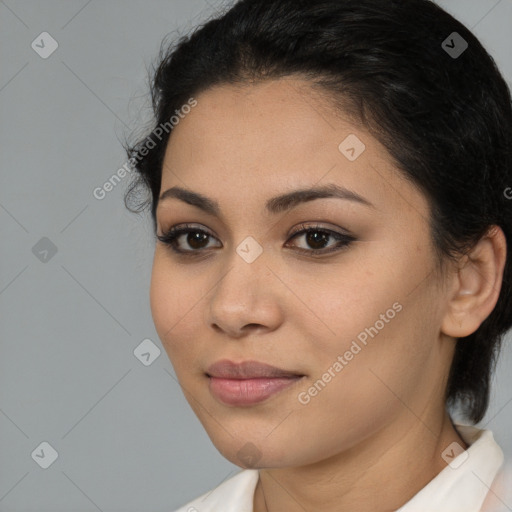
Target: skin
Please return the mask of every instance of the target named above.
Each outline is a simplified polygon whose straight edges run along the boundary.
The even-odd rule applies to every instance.
[[[482,239],[471,255],[464,258],[443,277],[435,272],[433,248],[430,241],[428,203],[421,192],[402,178],[382,144],[347,116],[336,112],[327,99],[298,77],[242,85],[221,85],[197,95],[198,104],[174,129],[164,158],[161,192],[173,186],[184,187],[218,201],[222,212],[219,219],[174,197],[159,202],[157,213],[158,235],[179,224],[191,223],[213,235],[201,245],[190,245],[185,234],[179,240],[180,249],[202,251],[203,256],[194,258],[175,254],[169,246],[157,241],[149,293],[154,324],[187,400],[220,453],[237,466],[262,469],[254,497],[254,512],[321,510],[385,511],[401,507],[447,465],[440,455],[452,441],[467,449],[444,410],[444,392],[456,340],[475,331],[497,303],[506,255],[505,237],[499,227]],[[225,357],[236,362],[252,359],[306,375],[303,380],[255,406],[226,406],[209,392],[207,366]],[[329,183],[345,186],[372,202],[374,209],[346,199],[324,198],[302,203],[289,211],[271,215],[263,207],[267,199],[290,190]],[[298,394],[309,389],[349,348],[360,332],[371,326],[397,302],[403,307],[306,406],[298,401]],[[340,251],[317,257],[297,251],[336,246],[334,237],[314,246],[303,233],[293,240],[289,235],[303,223],[342,233],[347,231],[358,239]],[[349,161],[337,147],[350,134],[355,134],[367,147],[355,161]],[[249,235],[264,249],[261,255],[250,264],[237,254],[236,247]],[[258,456],[251,466],[243,456],[252,442]]]

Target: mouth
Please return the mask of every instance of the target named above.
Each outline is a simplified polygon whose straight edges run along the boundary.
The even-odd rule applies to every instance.
[[[205,375],[209,378],[209,389],[213,396],[223,404],[235,406],[248,406],[262,402],[302,380],[306,376],[298,372],[286,370],[255,361],[245,361],[237,364],[227,360],[221,360],[209,367]]]

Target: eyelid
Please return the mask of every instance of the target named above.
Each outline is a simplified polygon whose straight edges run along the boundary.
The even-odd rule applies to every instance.
[[[356,236],[352,232],[344,228],[338,226],[330,225],[333,227],[328,227],[329,223],[322,221],[308,221],[301,223],[292,229],[292,230],[287,236],[291,237],[298,233],[305,231],[312,230],[324,231],[333,233],[344,236],[348,238]]]
[[[325,222],[323,221],[306,221],[308,222],[303,222],[296,226],[288,233],[287,237],[289,238],[309,230],[316,230],[330,232],[350,238],[355,236],[353,233],[346,229],[335,226],[331,228],[324,225],[319,225]],[[167,235],[171,232],[190,229],[191,230],[203,231],[211,237],[218,240],[218,238],[207,228],[202,225],[193,223],[185,223],[181,224],[177,224],[165,230],[160,228],[161,233],[160,235],[156,234],[157,238],[165,237]]]
[[[347,229],[342,227],[330,224],[329,222],[312,220],[310,221],[303,222],[294,227],[287,235],[289,237],[293,236],[301,231],[315,229],[326,231],[331,231],[335,233],[349,237],[355,237],[354,233]],[[179,223],[164,230],[160,225],[161,234],[155,236],[159,237],[164,236],[172,230],[185,229],[195,229],[206,232],[211,237],[218,239],[216,235],[214,235],[210,229],[201,224],[191,223]]]
[[[204,226],[204,224],[192,222],[184,222],[182,223],[172,224],[167,228],[164,229],[161,225],[157,227],[157,238],[165,235],[172,231],[186,229],[202,231],[206,232],[209,235],[215,238],[217,238],[210,229]],[[158,231],[162,232],[159,236]]]

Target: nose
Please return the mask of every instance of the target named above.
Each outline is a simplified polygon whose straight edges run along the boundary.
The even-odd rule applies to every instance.
[[[264,252],[252,262],[235,252],[226,263],[225,270],[209,296],[207,306],[207,321],[210,327],[233,338],[240,338],[254,331],[272,331],[278,328],[283,320],[283,312],[285,288],[281,282],[267,264],[267,259]]]

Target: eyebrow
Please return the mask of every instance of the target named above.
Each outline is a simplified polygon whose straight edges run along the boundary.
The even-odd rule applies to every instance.
[[[266,202],[266,208],[269,213],[276,214],[289,210],[302,203],[322,198],[336,198],[356,202],[371,208],[376,208],[371,202],[355,192],[344,187],[331,183],[324,186],[294,190],[274,197],[270,199]],[[220,217],[221,210],[218,202],[199,193],[178,186],[174,186],[162,193],[159,198],[159,202],[171,198],[175,198],[196,207],[211,215]]]

